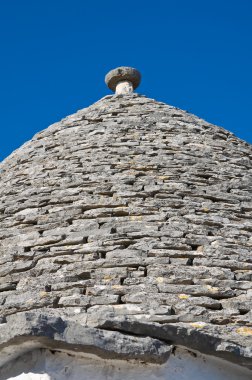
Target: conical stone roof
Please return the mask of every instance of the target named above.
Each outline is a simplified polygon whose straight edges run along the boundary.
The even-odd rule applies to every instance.
[[[251,368],[252,313],[251,204],[251,146],[227,131],[186,112],[137,94],[107,96],[88,108],[81,110],[44,130],[1,163],[0,194],[0,302],[1,306],[0,343],[2,364],[10,358],[10,350],[5,347],[15,347],[15,356],[28,341],[48,347],[95,353],[103,357],[136,358],[146,361],[163,362],[168,358],[173,344],[220,357]]]

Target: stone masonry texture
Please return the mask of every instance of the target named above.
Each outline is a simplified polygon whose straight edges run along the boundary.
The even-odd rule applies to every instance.
[[[50,347],[75,344],[79,350],[94,352],[104,357],[116,355],[123,358],[136,358],[148,361],[162,362],[168,358],[172,346],[180,345],[229,360],[252,369],[252,200],[252,147],[225,130],[184,111],[136,94],[121,96],[107,96],[88,108],[81,110],[44,130],[2,162],[0,172],[0,349],[20,339],[27,340],[32,336]]]

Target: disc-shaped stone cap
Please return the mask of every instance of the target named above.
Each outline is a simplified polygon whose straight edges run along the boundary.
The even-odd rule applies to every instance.
[[[113,91],[115,91],[118,83],[124,81],[128,81],[132,83],[134,89],[136,89],[139,85],[141,81],[141,75],[139,71],[134,68],[128,67],[118,67],[118,68],[111,70],[105,77],[105,82],[109,88]]]

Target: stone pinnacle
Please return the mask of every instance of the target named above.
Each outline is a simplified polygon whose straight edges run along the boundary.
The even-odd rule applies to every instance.
[[[132,93],[134,89],[135,89],[139,86],[141,79],[141,75],[139,71],[134,68],[128,67],[119,67],[117,68],[112,70],[108,72],[108,73],[105,77],[105,82],[109,88],[117,94],[125,94]]]

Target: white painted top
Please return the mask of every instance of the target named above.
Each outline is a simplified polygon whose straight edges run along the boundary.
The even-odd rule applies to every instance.
[[[175,355],[171,355],[170,359],[163,365],[144,364],[137,362],[132,362],[113,360],[104,360],[94,357],[79,357],[58,352],[52,353],[48,350],[43,349],[41,350],[37,349],[24,355],[11,364],[7,364],[4,369],[0,373],[0,380],[137,380],[228,380],[251,380],[251,371],[245,369],[221,360],[199,354],[193,354],[183,349],[177,349]]]
[[[116,94],[128,94],[133,92],[134,91],[133,86],[133,84],[129,81],[122,81],[118,83],[116,87]]]

